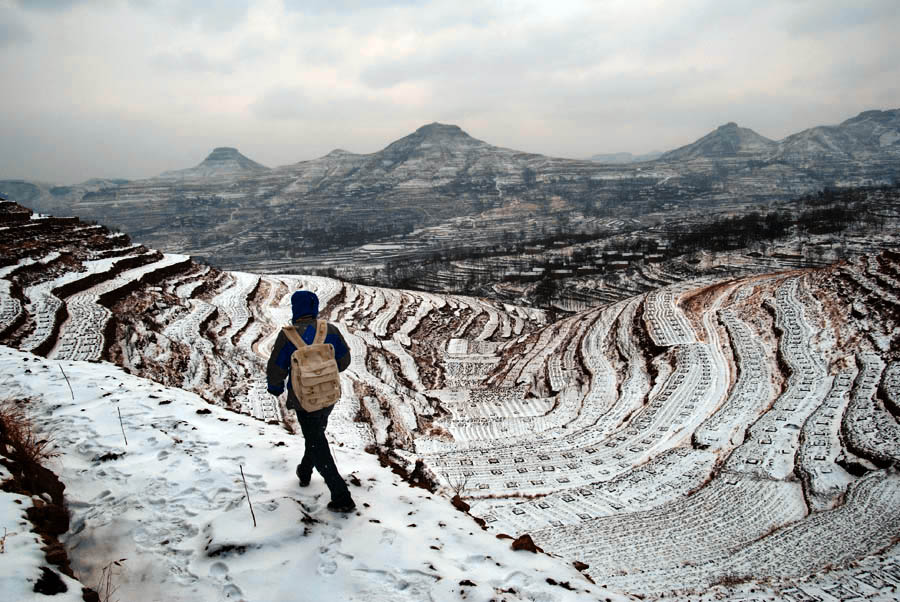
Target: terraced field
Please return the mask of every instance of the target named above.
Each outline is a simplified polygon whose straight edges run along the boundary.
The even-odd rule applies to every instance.
[[[269,422],[292,422],[276,399],[265,394],[264,365],[278,328],[290,319],[290,293],[302,288],[320,295],[322,314],[338,325],[351,347],[352,362],[342,381],[344,395],[333,416],[328,436],[346,446],[378,448],[409,469],[416,465],[448,495],[458,492],[489,531],[517,536],[528,531],[545,552],[586,564],[584,571],[599,584],[649,598],[837,600],[853,596],[890,599],[900,586],[900,325],[900,255],[889,251],[820,269],[731,278],[678,281],[659,275],[660,288],[550,322],[542,311],[482,299],[360,286],[320,277],[258,275],[214,270],[181,256],[158,254],[98,228],[28,214],[11,205],[0,206],[0,342],[59,360],[109,360],[160,382],[196,391],[212,402]]]

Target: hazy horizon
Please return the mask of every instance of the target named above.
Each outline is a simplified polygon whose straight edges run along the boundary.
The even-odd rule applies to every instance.
[[[0,60],[8,93],[0,99],[0,176],[69,184],[95,177],[144,178],[199,164],[214,147],[230,146],[270,168],[319,157],[338,147],[356,153],[371,153],[433,121],[455,124],[474,137],[494,145],[553,156],[580,159],[603,153],[666,151],[687,144],[730,120],[775,140],[809,127],[838,123],[865,110],[900,107],[900,47],[895,36],[900,16],[891,0],[794,2],[693,0],[689,2],[461,2],[396,0],[355,1],[241,0],[181,3],[170,0],[0,0]]]

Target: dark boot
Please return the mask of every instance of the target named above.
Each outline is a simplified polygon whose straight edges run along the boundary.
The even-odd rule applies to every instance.
[[[310,485],[311,477],[311,470],[309,474],[304,474],[305,472],[302,464],[298,464],[296,470],[296,474],[299,480],[299,485],[302,487],[307,487]]]
[[[356,507],[354,501],[350,498],[345,500],[337,501],[333,500],[328,503],[327,508],[335,512],[341,512],[345,513],[353,511]]]
[[[300,466],[304,469],[298,472],[298,477],[303,483],[303,477],[311,473],[313,468],[322,476],[331,494],[332,502],[341,507],[353,507],[351,495],[347,486],[337,469],[325,433],[329,416],[333,406],[311,413],[298,411],[297,415],[306,444],[306,452]]]

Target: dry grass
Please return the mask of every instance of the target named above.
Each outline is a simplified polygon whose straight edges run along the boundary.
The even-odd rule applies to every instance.
[[[6,540],[9,535],[14,535],[17,533],[8,533],[6,528],[4,526],[4,534],[0,539],[0,554],[4,554],[5,552],[5,544]]]
[[[29,400],[19,399],[7,399],[0,402],[0,445],[4,445],[4,453],[16,461],[28,465],[40,465],[46,460],[57,456],[59,452],[54,452],[52,438],[43,433],[39,433],[23,408]]]
[[[124,558],[116,561],[112,561],[108,563],[102,568],[100,580],[96,590],[99,596],[100,602],[118,602],[119,598],[113,598],[120,586],[114,582],[121,574],[121,570],[115,570],[121,568],[126,559]]]

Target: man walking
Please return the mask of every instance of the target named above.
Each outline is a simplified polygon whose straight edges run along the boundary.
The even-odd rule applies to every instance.
[[[329,416],[334,406],[332,405],[313,411],[306,411],[301,405],[292,387],[288,386],[287,408],[295,410],[305,441],[305,452],[296,472],[301,487],[309,486],[314,467],[323,478],[331,493],[331,500],[327,507],[335,512],[350,512],[356,507],[347,486],[337,469],[325,434]],[[284,380],[290,377],[291,357],[297,347],[289,339],[285,332],[281,330],[276,339],[267,366],[267,377],[268,393],[277,396],[284,392]],[[310,291],[297,291],[292,296],[292,326],[306,345],[312,344],[316,338],[319,302],[318,297]],[[350,349],[336,326],[328,324],[324,343],[332,345],[339,372],[344,371],[350,364]]]

